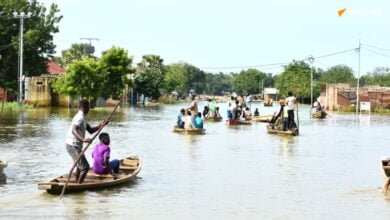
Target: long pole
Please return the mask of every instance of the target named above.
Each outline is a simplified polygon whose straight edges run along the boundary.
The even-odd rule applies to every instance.
[[[19,110],[22,111],[23,105],[23,66],[23,31],[24,19],[22,15],[20,18],[20,41],[19,50],[20,48],[19,55],[19,64],[20,62],[19,69],[19,95],[18,99],[19,103]]]
[[[311,65],[311,109],[313,106],[313,65]],[[310,109],[310,118],[311,116],[312,111]]]
[[[356,115],[358,114],[359,110],[359,96],[360,80],[360,65],[361,49],[361,43],[359,39],[358,56],[358,71],[357,84],[356,93],[357,97],[356,102]]]

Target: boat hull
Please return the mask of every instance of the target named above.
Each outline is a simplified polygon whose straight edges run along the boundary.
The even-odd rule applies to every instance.
[[[256,116],[252,117],[252,121],[257,122],[268,122],[272,119],[272,115],[267,115],[263,116]]]
[[[102,189],[119,185],[129,182],[135,179],[137,175],[140,171],[142,166],[141,161],[138,157],[134,156],[135,157],[130,157],[120,160],[120,170],[117,178],[115,180],[111,174],[104,175],[100,175],[93,173],[92,169],[89,170],[87,176],[82,184],[75,183],[72,179],[67,185],[65,193],[78,192],[88,190]],[[46,183],[38,183],[38,190],[45,190],[51,194],[59,194],[61,193],[67,179],[67,175],[63,175],[53,179]]]
[[[313,119],[314,118],[316,118],[321,119],[326,117],[326,113],[323,111],[318,111],[312,114]]]
[[[293,129],[295,130],[284,131],[273,129],[272,128],[270,125],[267,125],[267,129],[268,133],[273,134],[281,135],[296,136],[300,133],[299,132],[298,128]]]
[[[227,119],[227,124],[230,125],[251,125],[251,121],[237,120],[229,119],[228,121]]]
[[[204,134],[206,130],[206,129],[193,128],[189,129],[177,128],[179,127],[175,126],[174,125],[173,132],[184,134],[189,134],[193,135]]]

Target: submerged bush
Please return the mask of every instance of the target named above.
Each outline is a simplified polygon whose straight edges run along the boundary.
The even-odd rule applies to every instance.
[[[0,112],[2,108],[3,111],[17,111],[19,110],[19,106],[18,102],[4,102],[0,103]],[[23,105],[23,109],[30,109],[34,108],[34,105],[28,103],[24,103]]]

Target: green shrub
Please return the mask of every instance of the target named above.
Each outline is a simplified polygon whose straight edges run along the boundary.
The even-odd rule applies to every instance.
[[[18,102],[1,102],[0,105],[0,112],[2,107],[3,111],[19,111],[19,106]],[[34,105],[28,103],[24,103],[23,108],[24,109],[33,109],[34,107]]]
[[[161,96],[158,100],[159,103],[168,104],[172,104],[176,103],[177,100],[175,96],[169,96],[163,95],[165,96]]]

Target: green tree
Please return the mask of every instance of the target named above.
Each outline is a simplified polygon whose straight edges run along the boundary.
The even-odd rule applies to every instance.
[[[132,73],[131,65],[132,61],[132,57],[128,57],[128,52],[122,48],[112,47],[109,51],[104,52],[102,58],[98,61],[99,67],[99,71],[105,74],[104,77],[104,88],[101,93],[102,97],[107,98],[111,97],[118,98],[122,92],[126,85],[132,85],[132,81],[129,78],[129,74]]]
[[[221,72],[217,74],[210,73],[206,73],[205,86],[205,92],[209,94],[220,95],[222,95],[224,91],[225,92],[232,92],[233,88],[233,76],[230,74],[224,74]]]
[[[6,88],[12,91],[18,90],[18,59],[19,43],[18,45],[20,23],[19,19],[13,17],[13,11],[31,13],[31,17],[24,20],[24,63],[23,74],[27,76],[35,76],[47,73],[47,58],[51,56],[54,52],[55,46],[53,43],[53,35],[59,31],[58,24],[63,17],[58,15],[59,10],[56,4],[51,4],[49,10],[42,4],[34,0],[29,1],[25,0],[9,1],[11,0],[0,0],[0,12],[2,12],[0,19],[0,47],[0,53],[1,57],[0,68],[0,87]]]
[[[163,87],[165,92],[169,93],[173,91],[175,91],[181,94],[185,93],[187,92],[186,83],[187,79],[185,75],[185,69],[184,64],[179,63],[177,64],[172,64],[167,66],[166,68],[166,72],[164,80],[164,85]]]
[[[205,76],[206,78],[205,72],[194,66],[190,64],[184,64],[185,71],[185,75],[187,79],[186,82],[186,87],[188,92],[190,89],[194,89],[196,93],[203,93],[203,92],[205,88]]]
[[[390,86],[390,69],[386,67],[377,67],[371,72],[369,72],[361,77],[360,81],[361,85],[378,85],[388,87]]]
[[[75,61],[81,60],[86,56],[88,56],[88,52],[90,47],[90,45],[86,43],[73,43],[70,48],[62,51],[62,55],[60,59],[58,60],[60,64],[66,67],[70,64]]]
[[[258,70],[254,69],[250,69],[246,70],[242,70],[239,74],[235,76],[233,82],[234,90],[239,94],[246,95],[258,93],[260,92],[262,79],[264,79],[268,76],[266,74]]]
[[[354,77],[352,69],[345,65],[337,65],[332,67],[323,73],[321,78],[320,81],[324,83],[346,83],[353,84],[356,82],[356,78]]]
[[[311,66],[303,61],[294,61],[286,66],[284,70],[281,74],[276,77],[275,82],[275,86],[279,91],[281,96],[286,96],[290,90],[293,94],[302,98],[310,98],[311,94],[310,90],[311,84]]]
[[[59,93],[68,95],[73,98],[80,97],[87,98],[91,100],[95,100],[97,98],[101,95],[101,91],[105,90],[106,86],[104,83],[104,78],[106,74],[100,71],[98,62],[92,58],[85,57],[84,60],[76,61],[69,65],[66,75],[61,78],[57,79],[52,85],[54,91]]]
[[[157,55],[144,55],[142,60],[139,64],[135,76],[135,84],[138,92],[142,94],[147,97],[149,97],[156,100],[161,96],[164,79],[165,68],[163,64],[163,60]]]

